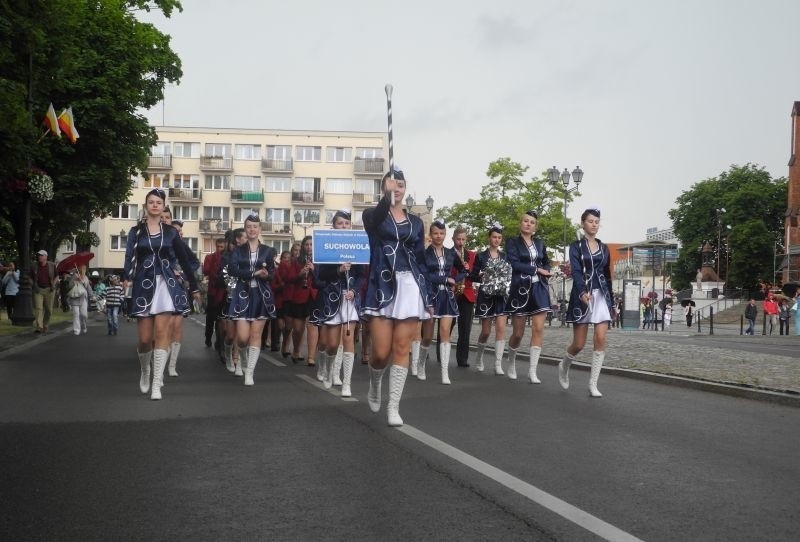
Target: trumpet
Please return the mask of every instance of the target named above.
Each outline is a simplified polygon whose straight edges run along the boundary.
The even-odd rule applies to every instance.
[[[455,295],[463,295],[465,288],[465,279],[463,279],[457,283],[456,282],[455,289]],[[468,263],[465,257],[465,251],[463,247],[460,250],[460,256],[463,263],[468,273],[469,270],[468,267]]]

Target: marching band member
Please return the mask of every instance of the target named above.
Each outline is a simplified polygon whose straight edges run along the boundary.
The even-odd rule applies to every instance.
[[[467,234],[466,227],[459,226],[454,229],[452,237],[453,243],[453,248],[459,256],[464,266],[468,277],[456,282],[455,293],[458,311],[457,323],[458,327],[458,338],[456,348],[456,359],[458,367],[469,367],[470,338],[477,294],[469,275],[475,264],[476,252],[466,249]],[[452,268],[452,275],[459,273],[458,269]]]
[[[223,346],[223,360],[228,371],[236,376],[244,376],[240,362],[240,353],[236,343],[236,326],[229,312],[232,292],[236,281],[231,271],[231,258],[236,248],[246,242],[246,236],[243,227],[226,232],[226,249],[223,253],[219,270],[220,279],[226,283],[226,296],[221,311],[222,325],[224,333]]]

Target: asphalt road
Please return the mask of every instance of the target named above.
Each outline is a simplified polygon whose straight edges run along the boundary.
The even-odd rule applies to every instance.
[[[251,389],[230,375],[202,343],[202,328],[190,319],[186,324],[178,379],[167,378],[163,401],[154,402],[139,393],[133,324],[126,324],[118,337],[108,337],[98,322],[85,337],[61,333],[30,347],[0,353],[0,540],[176,540],[310,540],[592,540],[600,538],[658,540],[794,540],[800,519],[800,409],[614,376],[600,376],[601,399],[590,399],[586,392],[587,372],[574,371],[568,393],[558,387],[555,366],[540,365],[541,386],[451,367],[452,387],[439,385],[433,363],[426,383],[409,377],[400,410],[407,425],[400,430],[386,427],[384,410],[375,416],[365,404],[367,370],[357,364],[351,401],[317,387],[312,370],[263,355]]]

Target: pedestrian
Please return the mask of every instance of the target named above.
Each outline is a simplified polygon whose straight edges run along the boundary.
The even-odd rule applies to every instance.
[[[118,275],[111,275],[109,278],[109,284],[106,289],[105,294],[106,315],[109,335],[117,335],[119,326],[119,315],[124,296],[124,291],[120,283]]]
[[[105,312],[106,290],[107,286],[100,276],[99,272],[96,270],[91,273],[91,280],[93,284],[93,295],[95,302],[96,310],[100,312]]]
[[[748,323],[748,326],[745,332],[746,335],[754,335],[754,328],[757,317],[758,310],[756,304],[755,299],[751,297],[748,302],[745,308],[744,312],[744,316]]]
[[[246,242],[235,249],[230,258],[230,273],[237,279],[232,292],[228,313],[235,323],[240,356],[246,351],[246,355],[241,363],[244,367],[245,386],[254,386],[254,373],[261,351],[261,337],[266,321],[276,317],[274,299],[270,283],[270,279],[275,267],[275,249],[261,243],[261,222],[258,215],[251,214],[244,221]]]
[[[205,347],[212,347],[212,338],[214,338],[214,348],[219,354],[222,350],[222,326],[219,317],[225,298],[225,284],[220,275],[220,268],[222,260],[222,254],[225,249],[225,238],[216,238],[215,243],[215,251],[203,259],[203,274],[207,281],[207,294],[205,328]]]
[[[454,229],[452,238],[453,242],[453,248],[459,256],[464,266],[467,277],[456,283],[455,294],[458,310],[457,322],[458,326],[458,337],[456,347],[456,359],[458,367],[469,367],[470,337],[477,294],[469,275],[475,264],[476,252],[466,248],[467,240],[467,232],[465,227],[459,226]],[[460,271],[453,267],[452,274],[456,275]]]
[[[16,297],[19,291],[19,287],[20,273],[14,262],[9,262],[2,280],[3,299],[9,321],[13,318]]]
[[[798,309],[800,309],[800,289],[798,289],[795,294],[792,305],[790,311],[794,313],[795,327],[795,332],[796,336],[800,336],[800,316],[798,313]]]
[[[291,344],[293,325],[293,319],[288,313],[288,308],[291,302],[293,284],[291,279],[292,257],[292,251],[285,251],[281,253],[280,260],[273,279],[273,292],[276,297],[276,310],[279,320],[279,327],[282,336],[279,347],[282,357],[286,358],[291,356]],[[296,244],[291,247],[299,256],[299,244]]]
[[[307,365],[313,366],[316,365],[316,355],[318,347],[319,335],[319,327],[310,323],[309,318],[312,307],[315,306],[317,291],[314,282],[313,272],[314,268],[313,259],[313,241],[311,236],[305,236],[301,243],[301,251],[297,261],[305,267],[300,272],[300,276],[301,280],[300,285],[301,295],[305,297],[305,305],[303,323],[305,327],[307,360]]]
[[[573,338],[563,359],[559,364],[559,382],[563,389],[569,389],[569,369],[577,354],[584,348],[590,323],[594,325],[593,340],[593,350],[589,386],[590,397],[603,397],[598,389],[597,384],[605,356],[605,338],[614,310],[613,306],[612,279],[610,271],[610,253],[608,247],[596,237],[600,224],[600,210],[596,208],[588,208],[581,214],[581,224],[585,238],[572,243],[568,249],[573,280],[567,319],[573,323]]]
[[[782,299],[779,304],[778,309],[778,315],[780,335],[789,335],[789,329],[790,309],[788,303],[786,299]]]
[[[488,236],[488,248],[478,255],[471,273],[472,280],[480,283],[475,307],[477,316],[481,323],[481,330],[477,341],[476,362],[477,371],[484,371],[483,355],[493,324],[495,331],[495,375],[503,375],[502,361],[505,347],[505,330],[507,319],[505,308],[511,280],[511,267],[500,248],[503,240],[503,228],[498,222],[489,227]]]
[[[363,211],[363,223],[370,240],[370,269],[362,313],[368,316],[373,347],[369,367],[370,380],[368,398],[369,407],[374,412],[380,411],[382,378],[387,365],[391,364],[389,379],[389,401],[387,407],[387,420],[389,426],[401,426],[403,421],[399,414],[399,405],[408,371],[410,344],[415,334],[419,321],[429,319],[432,308],[429,298],[426,276],[422,265],[425,260],[424,241],[424,227],[421,218],[406,212],[403,200],[406,190],[406,181],[402,171],[394,169],[383,176],[381,183],[382,197],[376,207]]]
[[[348,262],[339,264],[315,264],[314,276],[318,290],[317,301],[309,317],[309,322],[320,326],[320,344],[325,346],[320,351],[319,365],[322,369],[324,387],[329,390],[338,380],[339,369],[336,368],[335,360],[341,343],[342,349],[342,360],[341,397],[351,397],[351,380],[355,356],[355,340],[361,305],[359,293],[364,276],[364,265],[352,265]],[[351,229],[351,214],[348,209],[336,211],[332,221],[333,229]]]
[[[56,265],[52,262],[48,261],[48,252],[40,249],[37,253],[37,262],[30,271],[30,276],[32,283],[32,290],[33,296],[36,327],[35,333],[47,333],[51,314],[51,308],[53,304],[53,294],[56,281]]]
[[[665,329],[669,329],[671,325],[672,315],[672,303],[665,303],[663,307],[662,316]],[[615,314],[611,315],[615,317],[615,319],[619,317],[619,305],[615,303]]]
[[[769,292],[766,298],[763,302],[762,307],[765,315],[765,319],[769,322],[769,335],[772,335],[773,329],[777,326],[778,320],[778,305],[774,298],[773,294]]]
[[[291,318],[292,334],[292,350],[291,357],[294,364],[306,359],[301,356],[301,348],[306,329],[307,320],[310,309],[311,291],[313,284],[313,262],[310,256],[311,250],[311,237],[307,235],[297,247],[292,247],[292,256],[286,279],[291,285],[289,302],[286,307],[287,315]],[[314,352],[307,352],[308,359],[307,366],[315,366]]]
[[[72,272],[67,283],[68,301],[72,311],[73,319],[73,331],[75,335],[86,334],[88,331],[87,323],[88,309],[88,305],[92,290],[91,282],[86,275],[86,266],[82,265]]]
[[[466,269],[455,248],[448,248],[443,245],[446,233],[446,225],[441,219],[436,219],[429,227],[431,243],[425,250],[423,272],[429,286],[429,298],[433,308],[432,318],[422,322],[422,337],[419,362],[417,368],[417,375],[420,380],[426,380],[426,363],[434,331],[434,325],[438,325],[438,345],[440,360],[441,384],[451,385],[449,377],[449,361],[451,348],[450,335],[453,320],[459,316],[458,304],[456,300],[455,287],[466,275]]]
[[[543,332],[546,316],[551,310],[548,284],[548,280],[551,275],[550,262],[544,242],[535,236],[538,223],[538,213],[530,209],[521,215],[519,223],[519,235],[506,241],[506,256],[512,268],[510,291],[506,311],[512,318],[512,334],[509,340],[509,347],[507,376],[511,379],[516,379],[516,355],[526,327],[526,321],[530,320],[531,334],[529,349],[529,366],[528,379],[531,384],[541,383],[536,373],[543,342]]]
[[[686,322],[687,327],[691,328],[694,314],[694,306],[691,302],[687,302],[684,308],[684,315]]]
[[[144,217],[128,232],[124,268],[125,288],[132,284],[132,302],[130,314],[137,318],[138,345],[137,350],[140,366],[140,390],[144,394],[150,391],[152,400],[160,400],[162,396],[163,373],[166,365],[170,339],[170,324],[174,314],[189,314],[191,307],[185,291],[178,283],[175,272],[178,264],[184,269],[190,269],[191,265],[185,245],[180,239],[176,229],[162,222],[161,217],[166,201],[166,194],[161,188],[155,188],[146,193]],[[200,302],[199,289],[193,273],[188,273],[189,289],[195,301]],[[150,362],[152,356],[152,385],[150,381]]]

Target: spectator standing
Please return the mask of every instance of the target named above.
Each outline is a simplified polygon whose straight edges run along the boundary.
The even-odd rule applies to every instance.
[[[789,335],[789,328],[790,308],[788,303],[786,299],[782,299],[778,307],[778,313],[779,327],[780,335]]]
[[[40,249],[37,253],[37,262],[30,272],[32,284],[36,330],[37,333],[47,333],[49,323],[51,316],[51,310],[53,303],[53,293],[56,280],[56,265],[52,262],[48,261],[48,252]]]
[[[750,298],[744,312],[744,316],[748,323],[748,327],[744,334],[748,335],[754,335],[754,328],[757,317],[757,308],[756,303],[754,298]]]
[[[777,325],[778,315],[778,305],[775,300],[771,292],[768,293],[766,298],[763,302],[763,306],[762,307],[765,314],[765,317],[769,323],[769,334],[772,335],[773,329]]]

